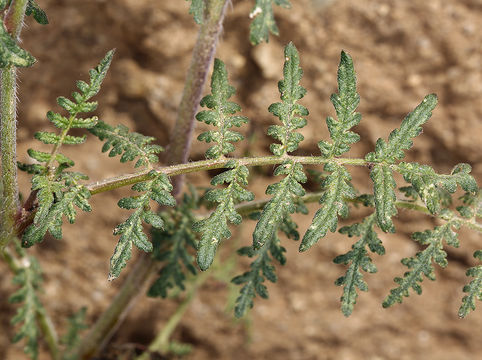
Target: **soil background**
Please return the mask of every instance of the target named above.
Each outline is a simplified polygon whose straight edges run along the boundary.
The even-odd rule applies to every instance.
[[[232,84],[237,88],[236,99],[252,122],[242,130],[250,141],[238,148],[238,154],[268,154],[270,139],[265,135],[267,127],[278,120],[266,111],[269,104],[278,100],[277,82],[281,76],[283,46],[292,40],[299,49],[305,74],[301,84],[309,90],[302,102],[310,111],[299,154],[318,154],[316,142],[328,136],[324,119],[334,113],[328,96],[336,90],[336,72],[341,48],[352,55],[357,73],[363,120],[356,129],[363,141],[354,146],[349,156],[361,156],[372,150],[377,137],[385,138],[427,93],[436,92],[440,102],[406,159],[433,165],[438,172],[448,173],[457,162],[469,162],[480,185],[482,178],[482,1],[478,0],[337,0],[293,0],[292,10],[275,9],[281,36],[271,36],[268,44],[252,47],[248,40],[250,11],[254,1],[234,1],[229,10],[216,56],[225,61]],[[461,248],[449,250],[449,267],[439,272],[435,283],[424,279],[422,296],[414,295],[389,309],[382,309],[381,302],[394,284],[392,279],[406,271],[399,259],[415,254],[419,247],[410,238],[411,232],[435,227],[435,220],[400,210],[396,235],[379,234],[388,252],[384,257],[373,256],[380,273],[366,276],[370,291],[360,294],[353,315],[347,319],[339,312],[341,289],[333,283],[345,270],[331,259],[349,249],[354,240],[330,233],[308,252],[299,255],[295,241],[282,240],[288,251],[288,265],[277,268],[278,284],[268,284],[270,300],[255,300],[255,307],[244,321],[235,321],[229,305],[238,289],[215,277],[203,284],[172,338],[194,346],[188,359],[476,359],[482,352],[482,309],[462,320],[456,315],[461,300],[466,268],[475,264],[471,254],[480,247],[481,237],[473,232],[460,231]],[[26,149],[40,145],[31,140],[35,131],[53,129],[44,117],[48,109],[59,110],[54,98],[71,93],[77,79],[88,79],[87,71],[111,48],[118,49],[110,72],[98,98],[98,117],[111,124],[123,123],[138,131],[154,136],[165,146],[173,124],[197,31],[185,1],[133,0],[43,0],[38,3],[49,15],[50,25],[41,27],[30,19],[23,35],[23,45],[39,60],[33,68],[20,70],[18,149],[19,160],[27,162]],[[65,329],[65,318],[83,306],[88,306],[88,320],[91,324],[109,303],[137,259],[137,250],[119,280],[107,282],[108,262],[117,240],[111,230],[128,215],[116,206],[117,199],[129,193],[128,189],[92,197],[93,214],[80,214],[76,225],[65,225],[63,241],[48,238],[30,251],[38,256],[45,275],[43,300],[59,329]],[[147,345],[163,326],[183,297],[163,300],[140,297],[100,358],[129,358],[133,350]],[[97,180],[134,169],[99,153],[101,143],[92,138],[78,150],[64,149],[65,154],[75,159],[77,168]],[[25,359],[21,344],[10,345],[15,330],[8,324],[16,309],[6,301],[13,288],[10,274],[0,282],[0,359]],[[238,246],[249,244],[254,223],[247,223],[220,251],[221,262]],[[273,181],[271,168],[253,169],[250,189],[262,200],[267,184]],[[363,192],[371,191],[366,168],[353,171],[355,185]],[[190,160],[202,159],[206,146],[194,140]],[[194,184],[205,187],[213,174],[199,174],[187,177]],[[307,228],[317,205],[310,205],[310,215],[298,218],[301,233]],[[242,258],[232,270],[230,276],[244,272],[249,264]],[[29,192],[29,178],[22,173],[20,181],[23,195]],[[354,211],[352,221],[359,219],[366,211]],[[307,190],[316,190],[316,184],[310,183]],[[0,263],[0,272],[7,273],[5,266]],[[40,359],[49,359],[43,349]],[[198,125],[196,135],[206,129]]]

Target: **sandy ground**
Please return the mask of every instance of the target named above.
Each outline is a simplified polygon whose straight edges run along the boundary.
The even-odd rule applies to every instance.
[[[253,1],[232,1],[216,56],[226,62],[231,81],[238,90],[236,98],[252,121],[243,131],[251,141],[240,147],[238,153],[267,154],[270,141],[265,129],[276,121],[265,109],[278,98],[276,84],[281,75],[283,45],[292,40],[300,52],[305,75],[302,83],[309,91],[302,103],[311,110],[299,154],[317,154],[316,142],[328,135],[323,118],[334,113],[328,98],[336,88],[336,70],[341,48],[353,55],[357,74],[363,120],[356,130],[364,140],[355,146],[349,156],[361,156],[372,150],[377,137],[385,137],[426,94],[436,92],[440,103],[407,158],[422,163],[431,163],[438,172],[448,172],[458,162],[470,162],[480,185],[482,178],[482,108],[480,104],[482,96],[482,2],[478,0],[385,0],[347,1],[295,0],[291,11],[276,9],[281,37],[271,37],[269,43],[253,48],[248,41],[248,16]],[[385,310],[379,305],[393,285],[393,278],[406,271],[399,260],[419,250],[408,234],[437,225],[432,219],[401,211],[397,219],[397,235],[380,234],[388,253],[382,257],[373,257],[380,273],[366,276],[371,291],[360,295],[354,314],[346,320],[338,309],[341,289],[333,284],[344,268],[331,262],[334,257],[348,250],[353,240],[332,233],[307,253],[298,254],[296,242],[283,240],[288,252],[288,264],[278,269],[279,283],[269,285],[270,300],[256,300],[254,309],[245,321],[235,321],[227,305],[236,296],[226,282],[213,278],[200,289],[172,339],[194,345],[188,359],[475,359],[482,350],[482,314],[480,310],[462,321],[457,316],[466,269],[474,263],[471,255],[481,244],[481,235],[462,230],[460,249],[449,251],[449,267],[437,273],[438,282],[423,281],[424,294],[406,299],[403,304]],[[40,0],[52,23],[45,27],[30,22],[23,35],[23,44],[39,61],[33,68],[21,70],[19,98],[19,160],[26,160],[26,149],[38,145],[30,140],[35,131],[51,128],[44,116],[48,109],[58,110],[54,97],[71,93],[77,79],[86,79],[88,70],[111,48],[118,49],[112,68],[99,97],[98,115],[109,124],[121,123],[158,138],[161,145],[166,145],[175,115],[197,30],[184,1],[118,0],[114,2],[95,0]],[[63,241],[48,238],[34,249],[46,274],[42,298],[60,329],[65,328],[65,317],[83,306],[88,306],[88,321],[93,322],[111,300],[136,259],[131,260],[123,275],[114,283],[107,282],[108,262],[116,241],[111,230],[128,214],[115,206],[118,199],[129,192],[124,190],[92,198],[93,214],[80,215],[76,226],[65,225]],[[102,358],[129,358],[129,349],[147,346],[175,309],[180,299],[160,300],[141,298],[107,348]],[[74,158],[79,169],[95,180],[132,170],[131,165],[123,165],[98,153],[101,143],[92,139],[79,151],[65,148],[65,153]],[[22,344],[9,345],[14,332],[8,322],[16,309],[5,301],[13,288],[7,275],[0,284],[0,359],[23,359]],[[262,200],[273,169],[255,170],[250,189]],[[250,243],[253,224],[248,222],[220,252],[226,258],[235,245]],[[361,191],[371,191],[366,170],[354,171],[354,182]],[[195,142],[190,159],[202,159],[206,146]],[[188,176],[195,185],[207,185],[210,173]],[[29,192],[29,178],[21,174],[22,193]],[[232,275],[243,272],[249,264],[241,259]],[[312,215],[298,218],[302,231],[308,226]],[[354,221],[365,213],[354,212]],[[198,125],[197,133],[206,128]]]

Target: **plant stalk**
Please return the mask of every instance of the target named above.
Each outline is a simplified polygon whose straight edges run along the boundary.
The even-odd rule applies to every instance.
[[[0,224],[0,249],[3,249],[15,235],[15,219],[19,207],[18,196],[17,170],[16,149],[16,69],[13,65],[9,65],[1,69],[0,82],[0,89],[1,93],[0,104],[1,127],[0,134],[1,150],[3,194],[0,211],[1,215]],[[14,39],[18,40],[23,25],[23,21],[28,0],[13,0],[5,15],[4,22],[7,29]]]
[[[200,27],[197,40],[193,51],[191,64],[189,69],[176,123],[171,135],[171,141],[166,155],[169,164],[177,164],[186,162],[189,154],[195,122],[195,117],[213,57],[222,27],[224,16],[229,0],[205,0],[205,8],[203,22]],[[159,264],[148,254],[143,253],[129,274],[118,294],[107,309],[99,318],[90,331],[82,341],[76,351],[79,359],[85,359],[90,358],[101,350],[123,319],[139,294],[143,293],[152,275],[158,271]],[[177,197],[181,192],[184,178],[180,177],[174,183],[173,195]]]

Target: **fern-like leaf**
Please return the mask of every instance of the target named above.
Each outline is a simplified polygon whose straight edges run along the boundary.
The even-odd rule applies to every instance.
[[[427,165],[420,165],[416,163],[407,163],[403,162],[398,165],[397,169],[407,182],[411,183],[432,214],[440,212],[441,203],[444,199],[444,190],[454,194],[458,184],[465,192],[475,193],[479,190],[474,178],[470,175],[471,167],[467,164],[458,164],[452,171],[450,175],[441,175],[436,173],[433,168]]]
[[[266,195],[272,195],[271,199],[265,206],[262,212],[253,234],[253,245],[255,249],[261,248],[266,242],[271,240],[287,215],[294,213],[297,208],[297,202],[299,198],[305,194],[305,191],[300,183],[305,183],[307,179],[301,164],[290,161],[286,161],[275,169],[274,175],[286,175],[279,183],[269,185],[266,191]]]
[[[400,129],[396,129],[391,132],[389,136],[388,143],[382,139],[378,139],[376,143],[375,152],[372,152],[366,155],[366,160],[370,162],[380,162],[393,163],[397,160],[402,159],[405,155],[404,150],[407,150],[411,148],[413,144],[412,138],[418,136],[422,131],[422,125],[428,121],[437,103],[437,96],[434,94],[428,94],[423,100],[414,110],[405,117],[401,124]]]
[[[62,360],[77,360],[77,355],[74,350],[76,346],[80,343],[79,333],[88,328],[86,322],[86,318],[87,308],[83,306],[79,311],[68,318],[68,327],[66,332],[60,339],[60,343],[64,345],[65,349],[62,355]]]
[[[466,273],[467,276],[475,278],[463,287],[463,292],[467,294],[467,295],[463,297],[461,306],[458,313],[461,318],[466,317],[470,312],[475,310],[475,304],[476,300],[482,301],[482,265],[477,265],[477,266],[469,268]],[[474,253],[474,257],[482,263],[482,250],[479,250]]]
[[[162,218],[151,210],[150,203],[152,199],[160,205],[173,206],[177,205],[175,199],[171,196],[172,186],[169,180],[165,174],[150,171],[151,180],[135,184],[132,188],[135,191],[144,193],[140,195],[121,199],[118,203],[119,207],[126,209],[136,209],[128,218],[126,221],[118,225],[114,230],[114,235],[121,235],[110,261],[110,270],[108,280],[113,280],[119,276],[121,271],[126,265],[131,256],[132,245],[134,244],[139,249],[147,252],[151,252],[153,248],[152,243],[148,241],[148,238],[143,229],[142,222],[147,223],[158,229],[163,229],[163,222]]]
[[[435,229],[422,232],[417,232],[413,234],[413,238],[422,245],[428,245],[425,249],[417,253],[415,257],[407,258],[402,259],[402,263],[410,269],[405,273],[403,278],[398,277],[393,280],[399,285],[390,291],[390,293],[383,302],[383,307],[387,307],[391,306],[397,302],[401,303],[404,297],[409,297],[409,289],[413,289],[417,294],[421,294],[422,288],[420,284],[423,280],[423,275],[431,280],[435,280],[434,268],[432,264],[433,261],[442,267],[446,267],[447,263],[447,254],[443,249],[443,239],[449,245],[455,247],[459,246],[457,235],[453,228],[458,228],[459,224],[452,219],[443,225],[435,227]]]
[[[4,68],[8,66],[12,65],[16,67],[27,67],[31,66],[35,63],[35,59],[30,53],[18,46],[17,42],[13,38],[6,29],[3,23],[0,26],[0,68]]]
[[[195,276],[197,271],[194,265],[194,257],[189,253],[189,249],[196,249],[197,238],[192,228],[195,221],[195,217],[192,211],[197,208],[197,197],[194,191],[192,196],[185,194],[181,203],[176,208],[169,212],[165,212],[161,214],[164,222],[164,229],[160,230],[154,229],[152,233],[152,239],[154,247],[153,257],[158,261],[163,263],[157,278],[150,287],[147,294],[151,297],[167,297],[168,291],[172,288],[176,287],[181,290],[185,290],[186,270]]]
[[[238,225],[242,222],[242,217],[235,209],[235,204],[242,201],[250,201],[254,199],[254,194],[248,191],[244,188],[248,183],[248,178],[249,172],[246,166],[241,166],[230,160],[225,166],[232,169],[224,172],[214,177],[210,183],[215,186],[225,183],[229,185],[223,189],[215,189],[211,190],[206,194],[205,199],[209,201],[219,203],[216,209],[208,218],[195,223],[193,229],[201,234],[201,238],[198,245],[197,261],[201,270],[207,270],[212,263],[218,246],[223,239],[232,237],[227,222],[228,221],[232,223]]]
[[[268,42],[269,38],[269,32],[275,35],[279,35],[279,31],[275,21],[273,10],[273,2],[277,5],[286,8],[290,8],[292,4],[287,0],[256,0],[255,4],[249,16],[253,20],[250,27],[250,40],[253,45],[256,45],[264,41]]]
[[[338,72],[338,94],[332,94],[331,99],[337,115],[337,119],[328,116],[326,120],[332,142],[320,141],[318,145],[323,156],[327,158],[341,155],[350,149],[350,145],[359,141],[360,136],[349,130],[354,126],[358,125],[361,119],[361,114],[355,111],[360,101],[360,97],[356,90],[356,75],[351,57],[342,50]]]
[[[324,169],[332,173],[327,176],[322,185],[325,191],[319,202],[323,205],[316,213],[310,226],[306,232],[300,245],[299,251],[302,252],[307,250],[313,246],[318,240],[326,235],[328,231],[335,232],[338,224],[338,215],[344,217],[348,216],[349,209],[345,199],[353,199],[356,195],[351,182],[351,176],[344,167],[333,162],[325,165]]]
[[[106,140],[102,148],[102,152],[106,152],[109,151],[109,157],[121,155],[120,162],[132,161],[136,159],[135,167],[148,166],[159,161],[157,154],[163,150],[161,146],[150,144],[156,139],[153,137],[145,136],[136,132],[129,132],[129,129],[123,125],[117,125],[115,128],[101,121],[99,121],[94,127],[89,130],[92,134],[98,137],[101,141]]]
[[[356,288],[366,292],[369,288],[363,279],[363,275],[360,269],[369,273],[376,273],[377,269],[370,258],[366,249],[367,246],[373,252],[379,255],[385,255],[385,249],[373,228],[376,216],[372,215],[365,218],[363,222],[341,228],[338,232],[346,234],[350,237],[359,235],[360,239],[352,246],[352,250],[342,255],[337,256],[333,261],[337,264],[349,265],[345,275],[336,280],[335,284],[339,286],[343,286],[343,294],[341,298],[341,310],[344,315],[348,317],[352,312],[358,296]]]
[[[290,42],[284,50],[285,61],[283,71],[284,79],[279,81],[278,86],[282,102],[271,104],[268,110],[280,119],[283,125],[273,125],[268,128],[268,135],[281,142],[278,144],[271,144],[270,149],[274,155],[281,156],[294,151],[298,148],[299,144],[304,138],[300,133],[294,131],[306,126],[306,120],[300,116],[308,116],[308,110],[303,106],[297,103],[306,93],[306,89],[299,85],[303,72],[300,66],[300,61],[298,52],[295,46]]]
[[[211,80],[211,94],[204,97],[199,104],[212,110],[200,111],[196,116],[196,120],[215,126],[220,130],[214,131],[208,131],[204,132],[198,136],[198,141],[212,142],[217,143],[206,151],[206,157],[210,159],[217,159],[235,150],[233,143],[245,139],[240,133],[230,130],[233,126],[239,127],[248,121],[247,117],[232,115],[241,110],[239,105],[233,102],[229,102],[228,99],[235,94],[235,88],[228,83],[228,76],[226,68],[223,62],[219,59],[215,59],[214,64],[214,68]]]
[[[24,348],[24,352],[29,355],[31,359],[38,359],[38,339],[40,332],[36,319],[37,313],[44,310],[36,294],[40,286],[41,280],[41,273],[40,266],[34,257],[28,257],[24,262],[14,278],[13,283],[21,287],[7,300],[11,303],[22,303],[21,307],[18,309],[16,314],[12,319],[12,325],[21,324],[12,341],[17,342],[24,338],[27,340]]]
[[[238,250],[238,254],[250,257],[257,257],[250,265],[250,270],[241,275],[237,276],[232,279],[232,283],[243,286],[236,301],[235,310],[235,316],[238,318],[242,317],[247,311],[253,307],[253,301],[257,293],[261,298],[268,299],[268,292],[264,283],[265,279],[275,283],[277,279],[275,268],[272,263],[272,258],[276,259],[281,265],[285,265],[286,259],[284,253],[286,252],[285,248],[280,245],[280,241],[276,233],[271,240],[267,241],[262,249],[255,250],[251,247],[244,247]]]

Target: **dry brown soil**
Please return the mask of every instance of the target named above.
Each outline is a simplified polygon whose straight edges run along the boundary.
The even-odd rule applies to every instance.
[[[281,35],[254,49],[248,42],[248,15],[253,1],[234,1],[228,12],[217,55],[226,62],[231,82],[239,89],[236,98],[252,121],[243,131],[252,140],[238,153],[267,154],[270,141],[265,134],[267,126],[277,121],[265,109],[278,98],[276,83],[281,73],[283,45],[292,40],[300,51],[305,75],[302,83],[309,91],[303,102],[310,110],[300,154],[317,154],[316,141],[328,137],[324,118],[333,112],[328,96],[336,89],[336,69],[341,48],[353,55],[357,72],[363,119],[357,130],[364,140],[353,148],[351,156],[361,156],[372,149],[377,138],[386,136],[427,93],[438,93],[439,104],[407,159],[432,165],[440,172],[448,172],[458,162],[470,162],[480,183],[482,179],[482,2],[478,0],[338,0],[293,0],[293,10],[276,10]],[[471,254],[481,245],[481,236],[469,231],[461,231],[461,249],[449,250],[449,267],[436,273],[438,282],[424,281],[424,294],[406,299],[403,304],[385,310],[379,305],[393,285],[393,278],[406,271],[399,259],[413,255],[419,247],[408,237],[411,232],[435,226],[435,220],[401,211],[397,219],[398,235],[380,234],[388,254],[374,258],[380,274],[367,276],[370,292],[361,294],[353,316],[345,319],[338,308],[341,290],[332,283],[343,271],[343,267],[332,263],[333,257],[348,250],[353,240],[332,233],[306,253],[298,254],[296,243],[286,240],[288,265],[278,269],[279,282],[269,286],[270,300],[258,300],[246,321],[236,322],[226,305],[233,292],[222,280],[210,279],[201,289],[172,338],[194,345],[189,359],[426,359],[451,360],[476,359],[482,352],[482,309],[462,321],[457,315],[466,268],[474,264]],[[26,148],[39,145],[31,140],[35,131],[51,128],[44,116],[48,109],[58,110],[54,98],[71,93],[76,79],[86,79],[88,71],[109,48],[118,48],[112,68],[99,97],[98,115],[109,124],[121,123],[156,137],[165,146],[174,119],[197,30],[187,10],[187,1],[131,0],[41,0],[51,23],[45,27],[30,22],[23,34],[23,44],[39,61],[33,68],[20,70],[18,149],[19,160],[26,160]],[[111,300],[136,259],[131,260],[123,275],[113,283],[107,282],[108,260],[117,241],[111,231],[127,214],[116,207],[116,200],[128,190],[93,197],[93,214],[81,214],[76,225],[66,225],[62,242],[49,238],[31,251],[39,257],[46,277],[42,298],[60,329],[65,328],[65,317],[83,306],[88,306],[88,320],[92,323]],[[180,299],[160,300],[142,298],[138,301],[104,353],[104,358],[128,359],[130,349],[147,345],[173,312]],[[79,150],[64,149],[76,161],[79,169],[95,180],[133,169],[99,153],[100,143],[91,139]],[[23,359],[22,344],[9,345],[14,332],[8,322],[16,309],[5,301],[13,287],[5,266],[0,264],[3,279],[0,285],[0,359]],[[273,168],[254,170],[251,189],[261,199]],[[356,170],[353,178],[360,191],[370,191],[367,170]],[[253,223],[237,232],[238,243],[249,244]],[[201,159],[206,146],[194,143],[190,159]],[[199,174],[188,177],[194,184],[207,185],[209,174]],[[29,193],[28,178],[21,174],[22,193]],[[308,226],[311,216],[298,218],[302,231]],[[227,243],[220,255],[225,259],[233,247]],[[235,273],[243,272],[249,264],[241,260]],[[40,359],[49,359],[44,351]],[[206,128],[199,125],[197,133]]]

